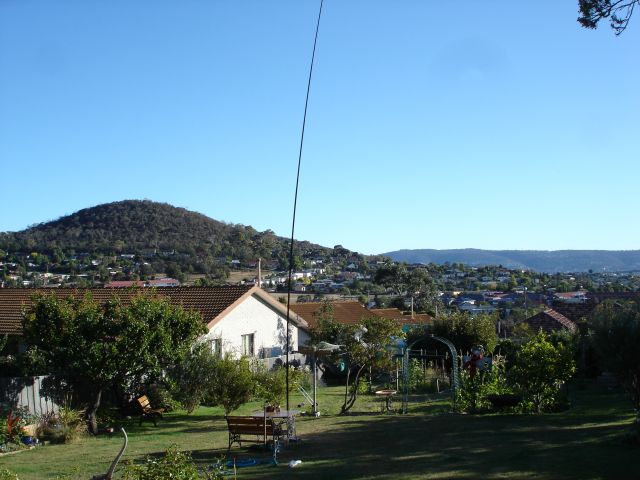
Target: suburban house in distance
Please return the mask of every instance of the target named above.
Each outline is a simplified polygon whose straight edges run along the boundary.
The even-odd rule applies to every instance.
[[[548,334],[557,331],[568,331],[574,334],[578,329],[577,324],[562,314],[550,308],[549,308],[525,320],[526,324],[528,324],[532,332],[536,333],[541,330]]]
[[[158,296],[168,298],[172,304],[200,312],[209,331],[204,337],[211,342],[213,350],[231,351],[237,356],[244,355],[262,358],[278,357],[286,352],[286,307],[274,299],[266,291],[254,286],[215,286],[213,287],[158,287],[153,290]],[[40,292],[56,295],[60,297],[79,296],[90,293],[97,302],[104,302],[114,296],[119,296],[124,303],[144,291],[140,289],[116,289],[112,288],[78,289],[63,288],[47,289],[21,289],[5,288],[0,290],[0,335],[21,336],[22,309],[29,307],[33,293]],[[290,350],[297,350],[301,331],[309,327],[302,318],[292,314],[290,320]]]

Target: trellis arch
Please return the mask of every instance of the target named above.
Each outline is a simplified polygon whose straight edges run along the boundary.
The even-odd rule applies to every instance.
[[[403,382],[402,389],[402,408],[401,412],[405,415],[408,411],[409,381],[409,364],[411,348],[418,343],[427,340],[436,340],[447,346],[452,357],[452,371],[451,375],[452,397],[452,402],[454,409],[456,402],[456,394],[459,387],[459,371],[457,351],[452,342],[445,338],[434,335],[426,335],[417,339],[405,347],[402,353],[402,378]]]

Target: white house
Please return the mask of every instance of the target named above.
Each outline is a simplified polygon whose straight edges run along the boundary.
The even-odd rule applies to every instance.
[[[212,342],[212,348],[232,352],[238,356],[243,355],[262,358],[276,357],[286,352],[286,307],[274,299],[265,291],[255,286],[240,285],[236,286],[192,287],[160,287],[153,289],[131,289],[105,288],[83,289],[60,288],[38,289],[38,291],[54,294],[60,297],[83,296],[89,291],[96,302],[104,302],[116,295],[126,304],[136,295],[153,292],[159,296],[168,298],[172,304],[199,311],[209,331],[203,338]],[[35,289],[1,288],[0,293],[0,334],[21,336],[21,313],[23,308],[28,307]],[[300,332],[309,327],[305,320],[292,313],[290,317],[290,351],[297,351]]]

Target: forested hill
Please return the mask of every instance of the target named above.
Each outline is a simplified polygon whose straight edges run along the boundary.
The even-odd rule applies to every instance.
[[[525,250],[497,250],[465,249],[437,250],[433,249],[418,249],[414,250],[400,250],[382,254],[395,260],[410,263],[427,263],[443,264],[447,262],[452,263],[461,263],[472,266],[499,265],[513,269],[525,269],[542,272],[586,272],[590,270],[597,272],[621,272],[640,271],[640,250],[620,251],[594,250],[567,250],[547,251]]]
[[[255,259],[259,256],[266,259],[286,255],[288,240],[277,236],[270,230],[259,232],[250,226],[236,225],[219,222],[199,213],[152,201],[127,200],[90,207],[53,221],[33,226],[23,231],[0,233],[0,249],[17,252],[53,252],[57,249],[64,251],[112,253],[137,253],[151,250],[166,251],[202,256],[226,256],[243,260]],[[332,250],[305,242],[296,242],[296,249],[300,251],[317,250],[324,253]]]

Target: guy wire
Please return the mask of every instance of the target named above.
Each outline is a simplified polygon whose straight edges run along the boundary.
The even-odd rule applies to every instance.
[[[309,71],[304,111],[300,141],[295,189],[291,235],[290,241],[289,264],[287,298],[286,333],[286,410],[290,411],[289,398],[289,362],[290,340],[290,309],[293,269],[294,251],[294,237],[296,214],[299,181],[304,138],[310,89],[314,63],[317,42],[320,22],[323,4],[323,0],[321,0],[317,20],[312,54]]]

